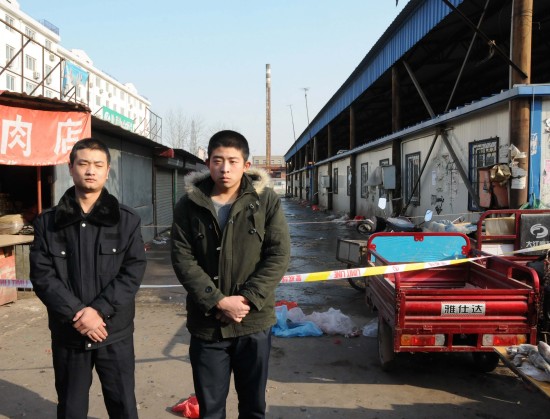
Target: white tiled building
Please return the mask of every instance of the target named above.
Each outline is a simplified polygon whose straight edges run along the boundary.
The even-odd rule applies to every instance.
[[[161,120],[150,110],[151,104],[145,97],[139,95],[134,85],[130,83],[123,84],[94,66],[92,61],[83,50],[66,50],[60,44],[59,29],[47,21],[38,21],[24,13],[16,0],[0,0],[0,90],[7,90],[31,95],[85,103],[91,110],[91,114],[161,143]]]

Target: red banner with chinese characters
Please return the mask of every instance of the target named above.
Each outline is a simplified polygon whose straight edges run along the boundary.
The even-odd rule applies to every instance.
[[[40,110],[6,106],[0,105],[0,164],[9,165],[40,166],[58,165],[69,161],[69,155],[74,143],[80,139],[91,136],[91,114],[86,112],[65,112]]]

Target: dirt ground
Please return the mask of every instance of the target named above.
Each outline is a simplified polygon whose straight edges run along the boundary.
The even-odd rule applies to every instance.
[[[470,356],[442,355],[404,357],[401,367],[393,373],[385,373],[378,367],[376,338],[361,336],[352,338],[336,335],[332,336],[297,338],[274,338],[268,386],[268,418],[328,418],[441,418],[446,417],[491,418],[545,417],[550,402],[543,394],[526,385],[503,365],[487,375],[474,371]],[[0,307],[0,417],[11,418],[29,417],[44,418],[55,417],[55,395],[49,336],[45,309],[36,297],[28,296],[12,304]],[[151,293],[144,292],[139,299],[135,332],[137,395],[140,418],[176,417],[169,408],[191,394],[193,389],[188,353],[189,334],[184,326],[185,313],[181,304],[164,302]],[[107,418],[97,377],[91,388],[90,418]],[[340,295],[352,295],[355,291],[345,287],[326,287],[328,301]],[[350,316],[357,325],[366,325],[370,320],[369,314],[351,311]],[[228,401],[228,418],[236,418],[236,394],[231,390]]]
[[[485,374],[476,371],[468,354],[404,354],[399,361],[399,369],[390,373],[382,371],[378,362],[377,338],[364,336],[348,338],[341,335],[318,337],[288,338],[274,338],[268,385],[268,418],[278,419],[311,418],[315,419],[416,418],[546,418],[550,400],[538,390],[526,384],[502,364],[493,372]],[[137,395],[140,418],[145,419],[178,417],[169,408],[194,392],[188,355],[189,334],[185,327],[184,290],[180,287],[170,288],[144,288],[138,294],[135,338]],[[0,418],[55,418],[56,401],[46,310],[32,292],[20,292],[17,302],[0,307]],[[312,215],[310,210],[292,203],[285,203],[291,227],[293,250],[290,273],[342,268],[334,259],[334,243],[338,235],[347,234],[345,227],[326,227],[326,223],[307,230],[299,225],[303,219],[322,220],[323,214]],[[324,312],[332,307],[349,316],[360,330],[376,316],[365,306],[363,295],[350,287],[345,280],[297,284],[280,284],[276,298],[297,302],[305,313]],[[148,250],[149,265],[144,285],[165,285],[176,284],[168,259],[168,244],[160,241]],[[99,382],[96,376],[90,394],[89,418],[106,418]],[[231,391],[227,403],[228,419],[237,418],[236,392]]]

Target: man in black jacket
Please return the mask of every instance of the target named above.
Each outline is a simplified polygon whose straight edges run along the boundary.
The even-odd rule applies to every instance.
[[[77,141],[70,154],[69,169],[74,185],[65,192],[58,205],[43,212],[35,221],[35,236],[30,255],[30,275],[36,294],[47,307],[52,340],[52,352],[58,401],[57,418],[87,418],[92,371],[95,367],[101,382],[106,407],[110,418],[137,418],[134,371],[135,367],[133,339],[135,300],[146,266],[144,246],[140,230],[141,218],[130,208],[120,204],[104,187],[110,170],[110,153],[105,144],[93,138]]]

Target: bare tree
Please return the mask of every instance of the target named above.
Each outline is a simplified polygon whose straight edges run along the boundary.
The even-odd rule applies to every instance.
[[[208,139],[216,132],[226,129],[239,130],[218,121],[207,128],[201,116],[196,115],[191,117],[185,116],[181,109],[170,109],[164,123],[166,138],[171,147],[188,151],[192,154],[198,156],[202,147],[203,150],[207,148]]]
[[[181,109],[173,110],[172,108],[168,113],[167,117],[165,118],[167,131],[167,137],[168,141],[173,148],[184,149],[190,132],[189,125],[188,121],[186,117],[183,113]]]
[[[202,118],[198,116],[194,116],[191,120],[190,133],[189,148],[189,152],[194,155],[198,155],[200,145],[203,143],[204,125]]]
[[[210,137],[214,134],[220,131],[224,130],[228,130],[239,131],[239,127],[231,126],[226,123],[224,123],[219,121],[210,125],[208,130],[208,137]]]

